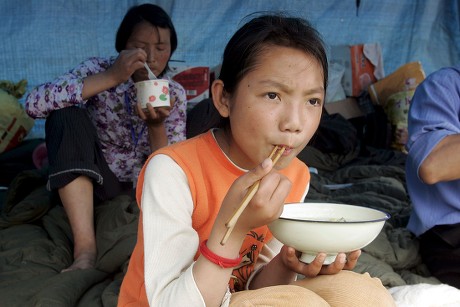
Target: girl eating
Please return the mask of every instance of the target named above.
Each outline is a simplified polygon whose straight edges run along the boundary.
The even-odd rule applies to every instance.
[[[292,247],[284,246],[272,236],[266,225],[279,217],[282,212],[284,203],[303,201],[308,191],[310,178],[308,167],[296,157],[311,139],[318,127],[322,113],[327,82],[327,58],[321,38],[315,29],[302,19],[269,14],[254,18],[240,28],[229,41],[224,52],[220,76],[212,85],[213,104],[221,117],[221,122],[214,128],[189,140],[160,149],[151,155],[140,174],[137,189],[137,199],[141,209],[137,242],[119,295],[119,306],[260,306],[394,306],[392,298],[378,279],[349,271],[356,265],[360,251],[339,255],[333,264],[323,265],[325,254],[319,253],[314,261],[308,264],[298,261],[299,254]],[[259,182],[257,191],[222,244],[222,239],[228,231],[226,225],[252,185]],[[285,150],[276,165],[268,157],[276,146]],[[298,273],[304,275],[305,279],[297,280]]]

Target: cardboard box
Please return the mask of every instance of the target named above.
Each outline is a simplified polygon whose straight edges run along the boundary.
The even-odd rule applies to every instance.
[[[205,98],[209,98],[210,78],[210,71],[209,67],[203,66],[172,66],[169,74],[173,80],[181,84],[185,89],[187,97],[188,103],[188,109],[190,109]]]
[[[364,114],[359,107],[357,100],[354,98],[346,98],[346,99],[333,102],[325,103],[325,109],[330,115],[338,113],[342,115],[345,119],[349,119],[364,116]]]
[[[374,104],[377,105],[385,106],[391,97],[399,92],[405,92],[409,90],[414,89],[425,79],[426,75],[423,69],[421,62],[417,61],[404,64],[391,74],[371,85],[368,90],[371,99]]]
[[[362,91],[367,90],[368,86],[380,79],[384,77],[382,54],[380,46],[378,43],[373,43],[369,44],[347,45],[332,46],[331,51],[331,64],[335,63],[341,65],[346,69],[342,81],[342,85],[344,89],[346,96],[358,97]]]

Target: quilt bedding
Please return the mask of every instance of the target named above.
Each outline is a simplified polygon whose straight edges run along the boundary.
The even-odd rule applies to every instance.
[[[119,288],[136,241],[139,211],[135,200],[129,196],[120,196],[101,204],[95,208],[95,220],[98,249],[96,269],[67,272],[60,275],[60,271],[72,263],[72,239],[71,230],[63,208],[55,202],[45,187],[45,177],[38,171],[25,171],[18,175],[12,183],[0,216],[0,306],[116,306]],[[412,207],[406,190],[404,170],[405,154],[394,151],[350,146],[342,141],[342,145],[351,147],[345,150],[326,150],[317,146],[309,146],[299,155],[312,169],[310,190],[304,202],[333,202],[372,207],[388,212],[391,216],[376,239],[364,249],[355,271],[368,272],[371,276],[380,278],[383,284],[391,291],[399,306],[460,306],[460,290],[442,284],[429,274],[419,255],[417,239],[405,228]],[[418,291],[426,295],[410,295]],[[428,297],[436,302],[430,305]]]

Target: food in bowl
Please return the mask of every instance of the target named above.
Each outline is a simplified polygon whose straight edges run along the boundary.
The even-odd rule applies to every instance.
[[[283,212],[279,218],[268,225],[268,226],[274,237],[284,244],[294,248],[302,253],[300,259],[302,262],[309,263],[315,258],[318,253],[322,252],[327,254],[324,264],[329,264],[333,262],[337,254],[341,252],[345,253],[360,249],[371,243],[378,235],[382,229],[386,221],[390,218],[389,214],[383,211],[366,207],[336,203],[290,203],[284,205]]]

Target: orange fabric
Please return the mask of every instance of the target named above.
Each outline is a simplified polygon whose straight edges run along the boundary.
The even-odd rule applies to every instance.
[[[135,307],[148,307],[149,305],[145,290],[144,273],[144,252],[143,248],[144,244],[143,235],[143,227],[142,210],[139,216],[138,232],[137,241],[130,259],[130,261],[127,272],[123,280],[120,290],[117,306]]]
[[[183,170],[187,176],[194,205],[194,209],[192,217],[192,224],[200,238],[200,242],[208,238],[223,199],[232,183],[245,172],[233,165],[222,152],[215,140],[211,132],[199,136],[161,149],[151,155],[146,163],[156,154],[165,154],[171,157]],[[147,306],[147,301],[144,282],[144,259],[142,221],[142,214],[139,221],[138,241],[131,257],[129,267],[121,287],[118,306],[128,306],[130,302],[140,302],[140,306]],[[272,236],[267,226],[263,226],[248,233],[239,253],[243,256],[243,261],[233,272],[234,278],[230,282],[230,288],[235,291],[242,290],[254,268],[258,256],[263,246]],[[296,158],[290,164],[287,168],[281,171],[294,183],[286,202],[294,202],[303,201],[302,197],[311,177],[305,164]],[[137,200],[139,205],[141,199],[145,170],[145,165],[138,178],[137,191]],[[199,256],[198,250],[195,259]]]

